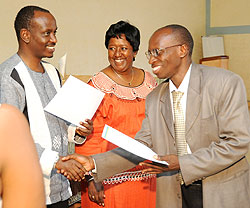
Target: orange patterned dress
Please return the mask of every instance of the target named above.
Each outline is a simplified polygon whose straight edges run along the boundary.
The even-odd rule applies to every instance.
[[[142,122],[145,116],[145,99],[148,93],[149,93],[158,85],[152,75],[148,72],[144,71],[145,74],[143,83],[139,86],[135,87],[128,87],[119,85],[102,72],[100,72],[93,76],[89,82],[89,84],[105,93],[104,98],[93,118],[93,125],[94,129],[92,134],[88,136],[86,142],[82,145],[76,145],[76,153],[86,155],[90,155],[105,152],[116,148],[116,146],[103,139],[101,136],[105,123],[106,124],[133,138],[138,131],[140,130]],[[104,201],[107,208],[155,208],[156,192],[156,176],[153,174],[142,174],[140,165],[137,167],[122,173],[116,175],[103,181],[104,189],[106,197]],[[83,183],[81,197],[82,208],[100,208],[97,204],[89,200],[88,194],[87,183]]]

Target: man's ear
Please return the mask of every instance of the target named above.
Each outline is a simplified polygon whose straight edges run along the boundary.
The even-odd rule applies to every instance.
[[[182,58],[186,56],[187,54],[188,56],[189,50],[189,49],[187,45],[186,44],[182,44],[184,45],[181,45],[180,52],[180,57],[182,57]]]
[[[30,41],[30,34],[29,30],[26,29],[24,28],[20,30],[20,37],[24,42],[28,44]]]

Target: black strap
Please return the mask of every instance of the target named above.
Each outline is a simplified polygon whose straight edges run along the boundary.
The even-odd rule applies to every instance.
[[[59,78],[60,82],[60,87],[62,83],[61,77],[59,71],[55,68]]]
[[[25,92],[25,88],[22,82],[18,73],[15,68],[14,68],[11,74],[11,76],[15,81],[21,85]],[[25,106],[23,112],[23,113],[27,119],[29,123],[28,111],[27,108],[27,104],[26,97],[25,98]]]

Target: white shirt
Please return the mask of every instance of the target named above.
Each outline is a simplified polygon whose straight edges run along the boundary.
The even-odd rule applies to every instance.
[[[192,64],[191,64],[183,80],[178,88],[178,90],[172,81],[170,79],[169,82],[169,86],[170,94],[172,95],[172,91],[179,91],[184,93],[181,99],[181,104],[184,116],[184,120],[186,120],[186,111],[187,95],[189,83],[191,71]],[[172,110],[173,120],[174,120],[173,100],[173,97],[174,96],[170,96]],[[187,143],[187,150],[188,154],[191,154],[191,151],[189,146]]]

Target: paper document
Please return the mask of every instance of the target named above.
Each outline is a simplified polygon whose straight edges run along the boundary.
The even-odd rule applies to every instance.
[[[91,86],[76,78],[70,75],[69,77],[52,100],[48,104],[44,109],[46,111],[67,121],[77,126],[81,126],[79,124],[80,121],[85,121],[85,119],[92,119],[92,118],[100,104],[105,94]]]
[[[111,127],[107,125],[105,125],[105,126],[102,133],[102,137],[112,143],[122,148],[127,151],[132,153],[143,158],[159,163],[163,164],[168,165],[168,163],[164,161],[159,161],[153,158],[155,157],[152,156],[157,155],[157,154],[145,145],[126,135]]]
[[[222,56],[225,55],[224,48],[224,41],[222,36],[202,36],[202,40],[203,58],[218,56]]]

